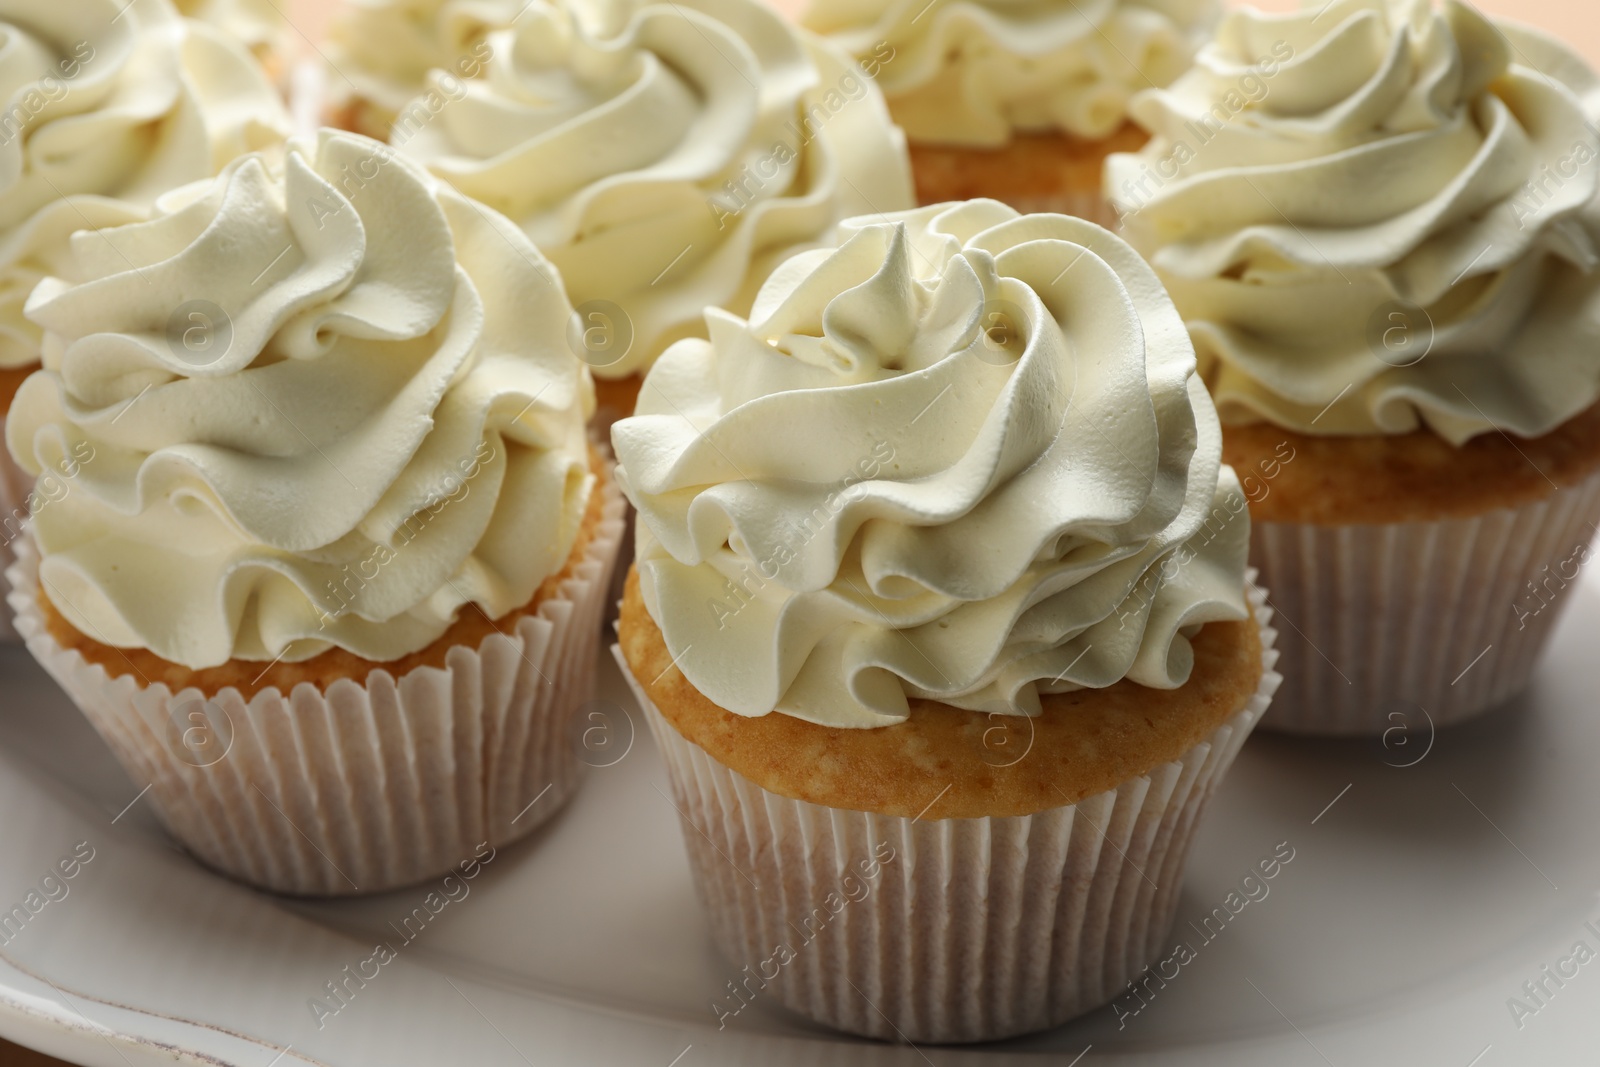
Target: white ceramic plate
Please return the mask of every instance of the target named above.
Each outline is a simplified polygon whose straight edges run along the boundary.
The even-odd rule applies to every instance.
[[[630,720],[639,730],[617,763],[594,770],[573,805],[530,840],[506,850],[406,943],[396,926],[427,898],[426,887],[356,901],[296,903],[255,893],[200,869],[171,845],[148,806],[81,718],[19,647],[0,647],[0,913],[8,912],[84,841],[95,856],[15,934],[0,928],[0,1034],[76,1062],[104,1067],[170,1062],[399,1067],[456,1064],[606,1067],[1020,1065],[1436,1064],[1445,1067],[1593,1064],[1600,1022],[1600,960],[1577,962],[1575,944],[1600,952],[1600,714],[1600,663],[1591,639],[1600,627],[1600,575],[1568,591],[1574,602],[1535,687],[1523,700],[1482,721],[1432,738],[1418,716],[1384,745],[1295,741],[1257,733],[1214,803],[1194,854],[1172,939],[1193,953],[1164,986],[1039,1037],[981,1049],[898,1048],[838,1038],[759,1000],[718,1031],[711,1005],[737,971],[711,949],[655,751],[613,665],[602,664],[604,695],[627,711],[612,724],[622,749]],[[1286,841],[1295,858],[1228,922],[1203,922],[1257,862]],[[401,946],[397,958],[321,1020],[309,1003],[369,956],[380,939]],[[1543,982],[1537,1002],[1522,985]]]

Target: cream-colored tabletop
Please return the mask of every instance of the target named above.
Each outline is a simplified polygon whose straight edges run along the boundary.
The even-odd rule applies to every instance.
[[[1600,64],[1600,4],[1595,0],[1479,0],[1478,6],[1487,13],[1509,17],[1537,25],[1557,35],[1581,51],[1593,62]],[[285,6],[301,38],[300,43],[307,54],[313,54],[310,43],[318,40],[335,0],[275,0]],[[0,1067],[46,1067],[60,1062],[0,1041]],[[1256,0],[1255,6],[1269,10],[1291,10],[1298,6],[1298,0]],[[781,9],[792,13],[802,8],[805,0],[772,0]]]

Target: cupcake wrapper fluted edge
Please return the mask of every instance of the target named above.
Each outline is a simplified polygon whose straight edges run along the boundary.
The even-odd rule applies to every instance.
[[[986,1041],[1047,1029],[1110,1001],[1161,954],[1175,913],[1190,844],[1204,807],[1279,686],[1270,610],[1253,584],[1249,596],[1261,629],[1264,671],[1256,693],[1226,723],[1180,758],[1082,802],[1022,817],[922,820],[831,808],[772,794],[711,758],[664,719],[633,677],[617,645],[612,649],[643,708],[666,764],[698,892],[709,914],[715,941],[730,965],[728,989],[711,1007],[723,1024],[757,998],[771,996],[790,1009],[838,1030],[891,1041],[946,1043]]]
[[[1281,629],[1279,644],[1286,682],[1262,724],[1263,729],[1326,736],[1379,736],[1397,728],[1410,735],[1466,720],[1497,707],[1525,689],[1567,600],[1600,517],[1599,474],[1532,503],[1469,518],[1429,522],[1338,526],[1256,521],[1252,528],[1251,561],[1270,590]]]
[[[555,813],[576,789],[582,768],[576,746],[580,709],[592,696],[606,594],[624,525],[625,505],[606,461],[601,520],[571,578],[506,633],[489,636],[478,648],[450,648],[445,668],[420,667],[397,679],[380,667],[362,681],[340,679],[323,690],[304,682],[286,696],[271,688],[246,701],[231,687],[207,701],[196,688],[174,692],[129,676],[115,678],[51,638],[37,602],[39,557],[29,538],[19,540],[10,599],[29,650],[81,708],[137,785],[146,783],[167,827],[203,863],[253,885],[293,895],[348,895],[381,891],[423,881],[472,859],[481,843],[500,846],[524,836]],[[193,745],[195,728],[211,748]]]

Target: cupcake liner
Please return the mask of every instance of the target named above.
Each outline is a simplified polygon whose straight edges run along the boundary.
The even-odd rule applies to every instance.
[[[30,537],[19,540],[11,598],[28,649],[79,705],[137,784],[145,782],[168,828],[202,862],[248,883],[294,895],[344,895],[382,891],[435,877],[470,859],[482,843],[500,846],[524,836],[555,813],[576,789],[581,768],[576,748],[580,709],[591,698],[605,594],[623,529],[624,500],[609,474],[602,484],[603,517],[571,579],[506,634],[491,635],[477,648],[453,647],[444,668],[418,667],[398,679],[379,667],[361,682],[342,678],[323,690],[304,682],[287,695],[271,688],[246,701],[231,687],[208,700],[193,687],[173,694],[164,684],[142,685],[133,677],[114,678],[50,637],[38,604],[39,559]]]
[[[1396,524],[1333,526],[1269,522],[1253,523],[1251,557],[1271,591],[1282,630],[1279,643],[1286,683],[1263,723],[1263,729],[1332,736],[1381,735],[1396,727],[1410,730],[1461,722],[1499,706],[1527,687],[1540,654],[1569,598],[1582,547],[1589,546],[1600,518],[1600,475],[1533,503],[1468,519]],[[1527,583],[1549,580],[1540,598]]]
[[[940,1043],[994,1040],[1053,1027],[1115,998],[1162,953],[1177,905],[1189,847],[1202,811],[1277,687],[1275,635],[1263,594],[1252,585],[1249,596],[1262,630],[1264,677],[1246,706],[1181,758],[1079,803],[1020,817],[925,820],[830,808],[773,794],[717,762],[677,732],[648,699],[616,645],[612,650],[640,701],[666,763],[695,878],[718,946],[730,963],[727,990],[711,1007],[725,1027],[753,1000],[767,997],[834,1029],[880,1039]]]
[[[35,480],[16,464],[5,447],[6,417],[0,413],[0,643],[13,643],[21,639],[15,627],[12,611],[6,601],[11,588],[4,573],[16,559],[15,545],[25,538],[22,532],[28,513],[28,497]]]

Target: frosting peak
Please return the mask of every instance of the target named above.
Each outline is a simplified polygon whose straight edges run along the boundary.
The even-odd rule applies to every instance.
[[[84,0],[69,4],[0,0],[0,90],[6,109],[0,116],[0,368],[26,366],[39,360],[39,333],[22,315],[23,302],[39,278],[65,268],[68,236],[76,230],[123,225],[145,216],[156,197],[177,186],[211,176],[240,154],[278,143],[288,132],[288,118],[278,97],[248,53],[209,26],[181,18],[166,0]]]
[[[1559,43],[1521,28],[1497,26],[1456,0],[1337,0],[1287,17],[1232,11],[1190,71],[1169,88],[1136,97],[1132,113],[1154,136],[1144,151],[1110,159],[1105,179],[1129,240],[1150,257],[1191,328],[1203,373],[1225,421],[1268,420],[1305,433],[1404,433],[1424,425],[1456,444],[1495,428],[1537,437],[1579,412],[1600,397],[1600,146],[1584,102],[1597,114],[1595,75]]]
[[[619,481],[640,511],[638,555],[644,601],[686,677],[718,705],[746,716],[777,711],[828,725],[866,728],[904,720],[910,696],[993,712],[1036,713],[1039,693],[1109,685],[1123,678],[1165,689],[1183,684],[1193,663],[1185,632],[1206,621],[1244,618],[1243,576],[1249,522],[1238,481],[1220,462],[1220,433],[1181,323],[1150,270],[1123,242],[1096,226],[1057,214],[1022,216],[990,200],[843,223],[838,248],[812,250],[784,262],[764,285],[748,319],[708,310],[709,340],[683,340],[668,350],[645,381],[636,416],[614,426]]]
[[[1167,85],[1184,70],[1218,15],[1218,0],[1073,0],[1069,3],[1003,0],[812,0],[801,19],[805,26],[832,38],[868,66],[884,90],[894,116],[913,141],[988,146],[1004,144],[1016,133],[1057,129],[1084,139],[1103,140],[1125,123],[1132,94],[1150,85]]]
[[[597,374],[618,378],[642,372],[673,339],[701,332],[705,306],[747,309],[761,278],[789,254],[817,245],[844,216],[909,207],[913,199],[903,142],[870,80],[844,54],[792,27],[759,0],[693,0],[591,4],[575,0],[533,0],[514,25],[489,31],[464,81],[451,69],[434,70],[427,91],[400,110],[390,140],[458,189],[508,214],[559,268],[575,305],[614,304],[631,331],[631,346],[590,360]]]
[[[470,601],[492,619],[524,605],[570,553],[592,481],[583,424],[593,388],[564,340],[570,314],[558,277],[521,233],[366,139],[326,132],[314,142],[294,143],[281,165],[251,154],[216,178],[160,199],[149,222],[73,237],[73,272],[41,282],[26,311],[46,331],[45,368],[23,384],[6,428],[17,461],[33,473],[75,462],[74,491],[34,517],[45,592],[74,626],[105,644],[145,648],[194,670],[242,660],[305,659],[336,645],[374,662],[397,659],[436,640]]]

